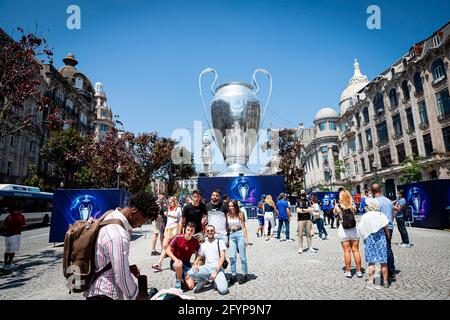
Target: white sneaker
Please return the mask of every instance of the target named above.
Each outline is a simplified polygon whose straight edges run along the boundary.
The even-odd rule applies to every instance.
[[[404,248],[409,248],[412,246],[409,244],[402,243],[398,246],[400,246]]]
[[[350,278],[352,277],[351,272],[345,272],[344,275],[345,277]]]
[[[192,292],[197,293],[199,292],[203,289],[207,282],[205,281],[199,281],[194,288],[194,291]]]
[[[307,250],[313,253],[317,253],[317,249],[316,251],[314,248],[310,248]]]
[[[302,254],[303,253],[303,249],[301,247],[298,251],[299,254]]]
[[[292,239],[288,239],[285,241],[290,242],[294,242],[294,240]]]
[[[362,272],[359,271],[356,273],[358,278],[362,278],[363,276]]]

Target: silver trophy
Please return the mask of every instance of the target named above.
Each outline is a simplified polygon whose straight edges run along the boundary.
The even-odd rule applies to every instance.
[[[216,143],[227,165],[227,169],[218,176],[223,176],[256,175],[247,166],[249,158],[258,140],[259,130],[264,118],[272,90],[272,78],[270,73],[264,69],[256,69],[253,74],[251,85],[244,82],[228,82],[214,88],[218,77],[217,72],[211,68],[207,68],[200,73],[199,78],[199,88],[205,114],[209,128],[213,129]],[[211,92],[213,96],[211,103],[211,110],[212,128],[211,127],[203,96],[201,82],[204,75],[211,72],[215,73],[215,79],[211,86]],[[259,72],[266,74],[269,79],[269,94],[264,109],[262,117],[260,111],[260,104],[257,95],[259,91],[259,86],[256,80],[256,74]]]
[[[239,187],[239,193],[241,197],[241,201],[246,201],[249,189],[249,185],[247,184],[241,184]]]

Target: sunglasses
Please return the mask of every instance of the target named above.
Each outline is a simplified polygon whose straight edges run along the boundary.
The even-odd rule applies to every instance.
[[[212,230],[206,230],[206,233],[213,233],[216,231]]]

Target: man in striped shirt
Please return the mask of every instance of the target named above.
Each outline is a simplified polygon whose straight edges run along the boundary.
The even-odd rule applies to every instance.
[[[111,262],[112,268],[102,273],[84,294],[87,300],[133,300],[138,298],[138,289],[137,278],[139,275],[139,269],[134,265],[130,267],[129,262],[129,252],[132,230],[132,228],[138,228],[150,220],[152,221],[156,219],[158,214],[159,208],[154,197],[145,192],[140,192],[132,196],[129,201],[129,205],[123,209],[117,208],[104,219],[119,219],[123,224],[124,228],[117,224],[110,224],[105,226],[100,229],[96,245],[96,255],[95,260],[97,272]]]

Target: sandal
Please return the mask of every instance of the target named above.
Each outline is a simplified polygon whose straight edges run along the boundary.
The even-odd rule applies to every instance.
[[[154,272],[161,272],[162,270],[161,265],[157,264],[153,264],[152,267],[154,270]]]

